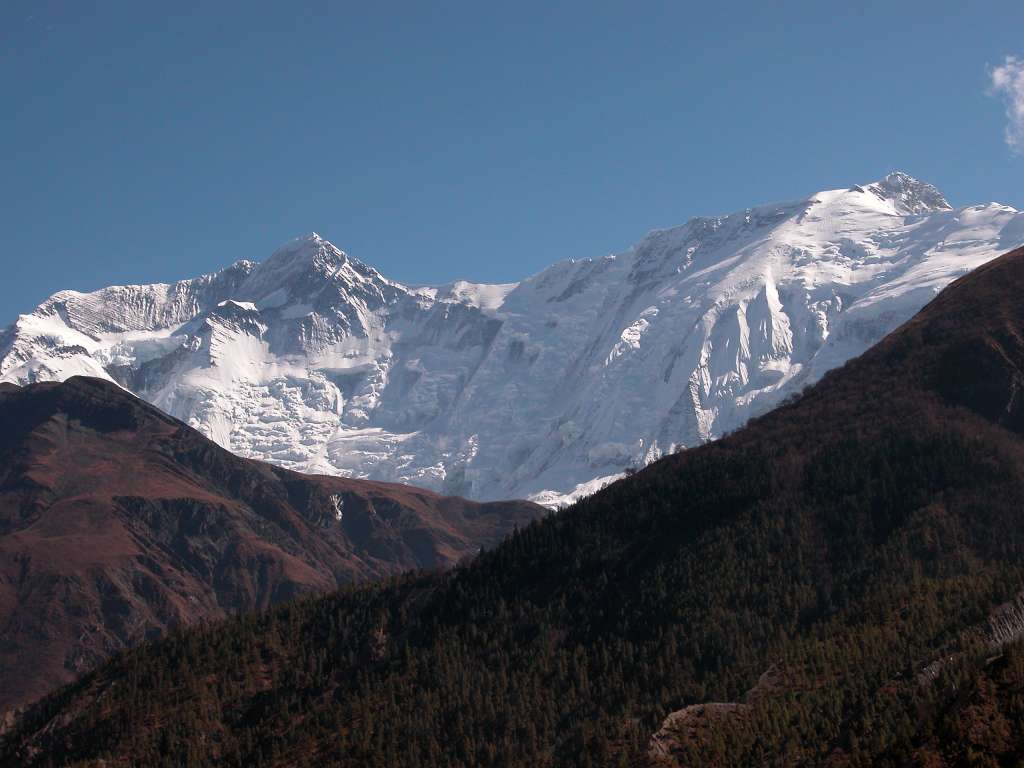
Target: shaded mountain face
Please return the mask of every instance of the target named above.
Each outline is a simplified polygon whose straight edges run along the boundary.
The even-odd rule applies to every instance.
[[[986,754],[992,764],[1013,765],[1024,756],[1024,735],[1020,733],[1024,615],[1024,423],[1019,386],[1024,377],[1024,254],[1021,248],[956,281],[916,317],[863,356],[828,374],[806,393],[722,440],[668,457],[559,513],[536,522],[454,572],[350,591],[182,634],[124,655],[39,704],[23,718],[0,749],[2,765],[49,765],[103,757],[108,765],[157,764],[168,755],[195,765],[486,766],[680,765],[962,765]]]
[[[409,569],[443,569],[493,543],[540,514],[541,508],[526,502],[477,503],[398,485],[303,475],[232,455],[188,427],[105,380],[75,377],[62,384],[0,385],[0,675],[0,712],[44,694],[119,650],[178,626],[258,609],[361,579],[378,578]]]
[[[410,287],[393,282],[315,235],[290,243],[261,263],[239,262],[216,274],[172,284],[112,287],[91,293],[59,292],[0,335],[0,379],[21,383],[84,374],[112,379],[240,455],[303,471],[402,482],[479,499],[532,497],[553,505],[683,446],[694,446],[733,430],[875,343],[911,316],[951,280],[1024,242],[1024,215],[995,203],[953,209],[936,188],[897,172],[873,184],[820,192],[801,200],[761,206],[650,233],[632,249],[611,257],[561,262],[517,284]]]

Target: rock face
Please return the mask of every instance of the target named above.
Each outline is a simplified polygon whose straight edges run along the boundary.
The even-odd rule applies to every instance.
[[[75,377],[62,384],[0,385],[0,681],[0,712],[40,696],[117,651],[177,626],[262,608],[306,593],[327,591],[347,582],[413,569],[446,567],[493,544],[543,511],[529,502],[475,503],[402,486],[332,477],[312,477],[234,456],[193,430],[107,381]]]
[[[0,379],[20,383],[85,374],[113,379],[236,453],[304,471],[401,482],[482,499],[529,496],[552,506],[682,446],[692,446],[735,429],[875,343],[911,316],[950,281],[1024,241],[1024,215],[998,203],[953,209],[935,188],[899,172],[873,184],[817,193],[803,200],[751,208],[724,217],[692,219],[683,226],[651,233],[625,254],[560,263],[518,284],[410,287],[397,284],[315,235],[293,241],[261,263],[240,262],[214,275],[167,285],[113,287],[89,294],[61,291],[0,336]]]

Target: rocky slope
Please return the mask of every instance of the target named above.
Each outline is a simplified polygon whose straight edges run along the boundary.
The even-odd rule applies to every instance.
[[[1017,765],[1024,757],[1024,650],[1020,638],[1024,576],[1024,304],[1024,248],[962,277],[899,330],[798,397],[721,440],[670,456],[529,527],[460,569],[350,591],[193,631],[123,655],[34,707],[0,745],[0,765],[152,765],[509,766],[892,766]]]
[[[232,455],[188,427],[105,380],[74,377],[62,384],[0,385],[0,663],[0,712],[52,690],[116,651],[179,626],[270,606],[306,593],[327,591],[356,580],[381,577],[408,569],[448,567],[490,545],[538,515],[542,509],[526,502],[480,504],[407,487],[332,477],[307,476]]]
[[[56,294],[0,335],[0,380],[22,383],[81,373],[113,379],[238,454],[305,471],[402,482],[481,499],[528,497],[554,505],[682,446],[693,446],[734,429],[867,348],[910,317],[951,280],[1024,241],[1024,214],[994,203],[953,209],[935,188],[897,172],[876,183],[814,194],[802,200],[751,208],[723,217],[693,219],[680,227],[651,233],[632,249],[616,256],[559,263],[519,284],[410,287],[395,283],[315,235],[292,242],[261,263],[239,262],[215,275],[164,285],[114,287],[87,294],[66,291]]]

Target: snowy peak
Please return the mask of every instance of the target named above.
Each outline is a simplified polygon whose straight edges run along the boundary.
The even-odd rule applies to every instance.
[[[291,241],[260,262],[241,262],[215,275],[174,283],[57,294],[0,336],[0,379],[20,383],[83,374],[110,378],[238,453],[299,470],[402,482],[481,499],[533,496],[551,504],[598,488],[602,482],[682,446],[695,445],[737,428],[886,336],[955,278],[1024,242],[1024,214],[996,203],[953,210],[935,187],[896,171],[874,183],[824,191],[799,200],[744,208],[732,214],[691,219],[681,226],[651,231],[633,248],[610,256],[562,261],[519,283],[488,285],[464,281],[412,288],[391,281],[314,233]]]
[[[829,236],[838,236],[843,226],[834,224],[837,220],[852,219],[852,230],[875,215],[915,216],[951,211],[952,207],[937,188],[900,171],[894,171],[878,181],[845,189],[822,191],[806,199],[755,206],[722,216],[691,218],[682,226],[650,232],[633,250],[635,259],[630,278],[635,282],[663,278],[671,274],[709,266],[702,254],[720,254],[723,248],[740,252],[782,228],[799,229],[806,215],[811,214],[811,219],[833,223]]]
[[[367,337],[374,322],[369,315],[406,297],[409,292],[404,286],[387,280],[371,267],[352,257],[315,233],[290,241],[256,266],[248,278],[240,287],[237,298],[252,303],[262,313],[289,326],[272,335],[278,348],[297,345],[306,352],[322,349],[350,336]]]
[[[892,203],[899,215],[922,215],[935,212],[952,210],[952,207],[939,190],[932,185],[918,180],[901,171],[894,171],[879,181],[867,185],[867,190],[881,199]]]
[[[674,273],[698,270],[711,265],[723,248],[740,251],[763,238],[774,228],[806,211],[812,201],[803,200],[792,202],[769,204],[745,209],[728,215],[715,217],[696,217],[679,227],[651,231],[633,250],[636,259],[630,276],[634,282],[662,278]]]
[[[346,253],[315,233],[291,241],[277,250],[265,260],[258,263],[247,281],[242,285],[242,291],[257,300],[264,299],[267,295],[284,289],[297,298],[305,298],[334,281],[351,287],[361,283],[386,282],[375,270],[349,257]]]
[[[260,268],[270,270],[280,270],[301,271],[312,269],[325,276],[329,276],[348,264],[350,257],[332,243],[314,232],[307,235],[296,238],[277,249],[265,260],[260,264]]]

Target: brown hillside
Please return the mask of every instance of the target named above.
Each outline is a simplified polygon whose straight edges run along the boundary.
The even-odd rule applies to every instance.
[[[305,593],[326,591],[353,580],[373,578],[406,570],[445,568],[491,544],[541,514],[541,508],[525,502],[476,503],[399,485],[303,475],[237,457],[111,383],[75,377],[67,382],[0,388],[0,681],[0,711],[36,698],[140,639],[158,636],[173,626],[223,618],[232,612],[262,609]]]

